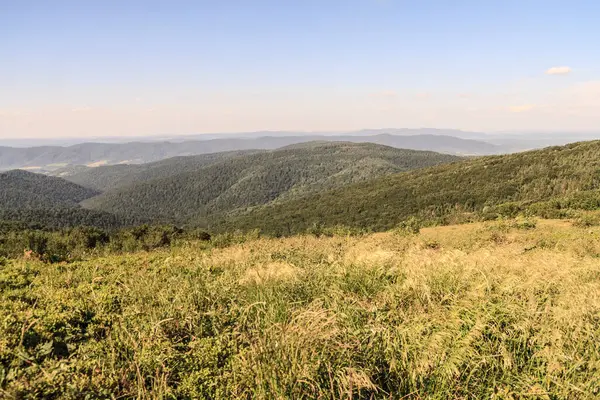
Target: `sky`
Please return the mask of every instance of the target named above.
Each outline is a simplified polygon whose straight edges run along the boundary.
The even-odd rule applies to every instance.
[[[161,135],[257,131],[345,131],[366,128],[450,128],[488,132],[509,131],[600,131],[600,2],[596,0],[275,0],[120,0],[54,1],[0,0],[0,138],[38,138]]]

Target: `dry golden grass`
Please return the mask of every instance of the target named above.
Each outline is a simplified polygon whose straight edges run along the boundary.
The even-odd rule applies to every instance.
[[[423,229],[420,235],[383,233],[359,237],[323,237],[303,236],[281,239],[258,239],[230,247],[201,250],[191,243],[168,250],[109,257],[72,264],[49,265],[30,260],[12,262],[2,268],[2,323],[0,330],[1,385],[5,398],[45,397],[70,398],[123,396],[145,398],[372,399],[522,398],[583,399],[600,397],[600,228],[594,227],[577,228],[567,221],[538,221],[535,226],[507,221]],[[58,351],[64,343],[69,355]]]

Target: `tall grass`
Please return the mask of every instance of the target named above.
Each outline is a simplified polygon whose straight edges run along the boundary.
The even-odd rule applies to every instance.
[[[536,224],[493,223],[423,229],[419,235],[377,234],[355,237],[300,236],[286,239],[260,239],[207,250],[192,243],[166,250],[96,258],[68,264],[46,264],[33,260],[1,261],[0,275],[0,398],[21,398],[348,399],[547,398],[583,399],[600,396],[600,245],[598,228],[575,228],[564,222],[540,221]]]

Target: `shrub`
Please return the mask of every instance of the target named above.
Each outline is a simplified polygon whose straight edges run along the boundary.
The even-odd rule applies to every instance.
[[[368,233],[368,231],[364,229],[355,227],[350,227],[342,225],[337,225],[332,227],[324,228],[323,231],[326,236],[341,236],[352,237],[364,235]]]
[[[503,217],[513,217],[517,215],[522,209],[521,205],[518,203],[511,202],[513,203],[506,203],[500,204],[494,207],[490,207],[489,212],[493,212]]]
[[[401,222],[394,230],[395,233],[403,235],[410,234],[415,235],[419,234],[422,226],[422,222],[414,216],[412,216],[407,219]]]
[[[573,225],[577,227],[584,227],[582,228],[596,226],[600,225],[600,216],[592,214],[584,214],[577,218],[573,221]]]
[[[211,235],[207,232],[203,230],[195,230],[191,232],[190,235],[191,238],[203,241],[210,241],[211,239]]]
[[[520,217],[522,218],[518,218],[513,222],[512,226],[515,228],[524,230],[535,229],[537,225],[537,221],[535,219],[528,217]]]
[[[85,249],[93,249],[101,245],[103,245],[109,242],[109,235],[104,231],[97,228],[91,227],[78,227],[69,232],[69,244],[73,247],[79,247]]]
[[[27,249],[39,256],[45,255],[48,247],[48,236],[44,233],[35,231],[28,233],[27,238],[28,245]]]
[[[221,248],[230,246],[236,244],[241,244],[246,242],[246,241],[259,239],[260,235],[260,231],[256,229],[248,232],[234,231],[236,232],[228,232],[215,235],[211,238],[211,243],[214,247]]]

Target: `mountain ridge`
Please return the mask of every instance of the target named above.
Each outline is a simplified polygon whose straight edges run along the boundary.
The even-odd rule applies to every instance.
[[[335,136],[315,135],[247,138],[229,138],[176,142],[139,142],[117,143],[83,143],[67,147],[55,146],[47,146],[28,148],[0,147],[0,170],[23,168],[39,171],[52,171],[71,165],[84,165],[93,166],[123,164],[137,164],[157,161],[177,156],[187,156],[229,151],[252,150],[271,150],[293,144],[319,140],[363,143],[367,142],[405,149],[430,151],[458,155],[473,155],[494,154],[502,152],[502,148],[486,142],[443,135],[402,135],[379,134],[364,136],[343,135]]]
[[[142,182],[110,190],[83,203],[84,207],[113,213],[145,216],[165,221],[188,222],[197,218],[205,218],[217,213],[260,205],[311,192],[316,192],[343,185],[401,171],[448,162],[459,161],[459,157],[431,152],[401,149],[369,143],[324,142],[320,143],[302,143],[300,148],[292,147],[229,158],[194,171]]]
[[[513,215],[518,212],[527,212],[546,217],[564,217],[564,209],[595,209],[600,207],[600,141],[590,141],[506,155],[482,157],[380,177],[315,194],[311,194],[284,202],[258,207],[236,216],[223,220],[223,229],[260,229],[264,232],[278,235],[302,232],[314,225],[332,226],[340,225],[377,230],[391,229],[412,216],[431,223],[448,223],[453,218],[475,214],[484,219],[487,212],[493,219],[500,215]]]

